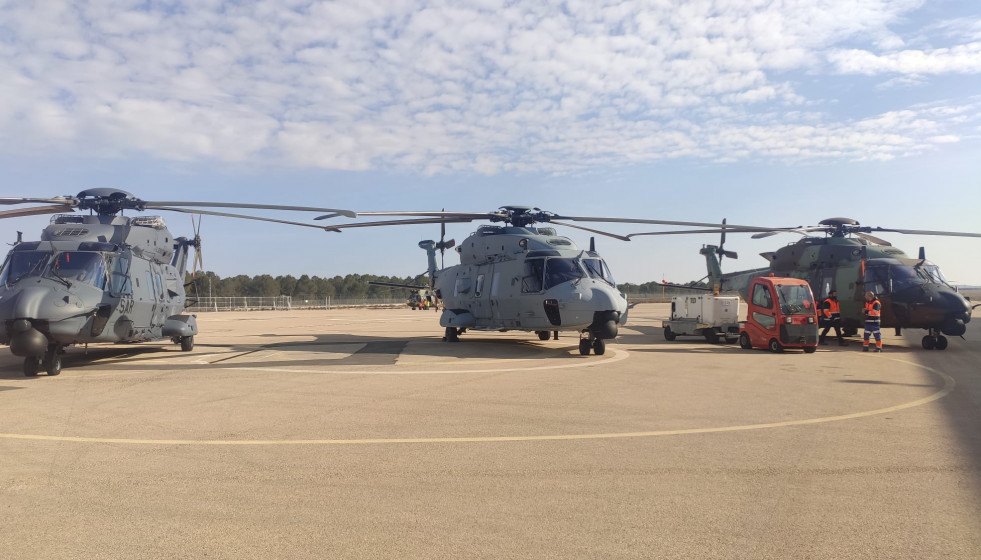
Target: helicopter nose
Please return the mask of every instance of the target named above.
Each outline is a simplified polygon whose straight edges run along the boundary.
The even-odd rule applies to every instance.
[[[941,298],[941,304],[945,311],[946,319],[941,327],[941,332],[949,336],[963,336],[966,331],[966,323],[971,320],[971,308],[969,304],[960,294],[953,292],[944,292],[940,294]]]

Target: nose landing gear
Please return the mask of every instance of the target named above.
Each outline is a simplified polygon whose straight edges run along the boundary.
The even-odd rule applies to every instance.
[[[939,333],[937,329],[930,328],[928,335],[924,336],[921,341],[922,347],[927,350],[937,349],[938,350],[945,350],[948,346],[948,340],[946,337]]]
[[[601,355],[605,354],[606,346],[605,340],[597,337],[594,334],[587,331],[588,332],[580,334],[579,349],[580,355],[589,355],[591,349],[596,355]]]

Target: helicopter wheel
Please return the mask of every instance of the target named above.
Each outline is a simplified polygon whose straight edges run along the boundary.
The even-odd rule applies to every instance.
[[[604,340],[598,338],[593,342],[592,346],[594,353],[599,356],[605,354],[606,344]]]
[[[582,355],[589,355],[591,346],[589,339],[580,339],[579,344],[579,353]]]
[[[444,340],[448,342],[459,342],[458,332],[457,328],[453,327],[446,327]]]
[[[38,356],[29,356],[25,358],[23,370],[26,377],[32,377],[37,376],[42,364],[42,357]]]
[[[739,344],[742,349],[748,349],[746,350],[752,349],[752,345],[749,336],[746,332],[742,332],[739,337]]]
[[[947,349],[948,345],[948,339],[941,335],[936,336],[935,348],[938,350],[943,350]]]
[[[186,336],[180,337],[180,341],[181,351],[188,352],[194,349],[194,340],[193,335],[190,336]]]
[[[538,338],[542,341],[546,341],[550,339],[551,333],[548,331],[537,331]]]
[[[935,348],[937,344],[937,338],[929,335],[922,337],[921,343],[923,348],[927,350],[931,350]]]
[[[60,374],[62,370],[62,360],[57,347],[51,346],[43,359],[43,363],[48,376],[55,376]]]
[[[783,347],[776,338],[770,340],[768,347],[770,351],[775,353],[779,353],[783,351]]]

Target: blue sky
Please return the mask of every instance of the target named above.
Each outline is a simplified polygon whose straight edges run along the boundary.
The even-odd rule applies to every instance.
[[[0,6],[0,196],[55,196],[95,187],[119,187],[147,200],[231,200],[377,210],[491,211],[502,205],[530,205],[564,214],[785,226],[812,225],[827,217],[846,216],[872,226],[981,232],[981,8],[974,1],[856,0],[632,2],[228,2],[201,0],[193,2],[3,2]],[[335,233],[205,217],[203,230],[205,266],[223,276],[260,273],[332,276],[356,272],[407,275],[423,272],[426,260],[416,241],[438,235],[437,225]],[[705,274],[697,249],[715,235],[597,240],[619,281],[692,280]],[[921,244],[952,280],[981,285],[981,239],[890,235],[881,235],[913,255]],[[796,240],[791,234],[757,241],[733,234],[726,245],[742,256],[726,270],[762,266],[759,253]],[[0,240],[13,240],[17,229],[36,239],[46,217],[0,221]],[[190,234],[188,215],[164,215],[176,235]],[[477,226],[448,225],[448,236],[461,240]],[[609,226],[618,234],[650,230],[649,226]],[[589,234],[569,229],[563,233],[586,246]]]

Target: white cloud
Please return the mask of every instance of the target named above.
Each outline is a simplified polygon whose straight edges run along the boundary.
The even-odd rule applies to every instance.
[[[917,41],[892,29],[920,5],[920,1],[785,0],[781,2],[632,0],[617,2],[374,1],[225,3],[221,1],[157,3],[82,0],[75,2],[8,2],[0,11],[7,38],[0,40],[0,149],[11,152],[53,149],[101,155],[139,152],[170,159],[266,162],[349,170],[396,169],[422,173],[527,171],[570,172],[594,166],[636,163],[683,157],[722,161],[751,159],[881,159],[936,148],[938,138],[966,138],[963,112],[977,102],[962,98],[886,113],[872,109],[848,114],[807,90],[801,76],[841,77],[837,74],[898,74],[928,89],[930,75],[981,72],[977,21],[950,19],[926,24],[965,41],[931,49],[904,48]],[[955,114],[938,111],[946,105],[961,108]]]

